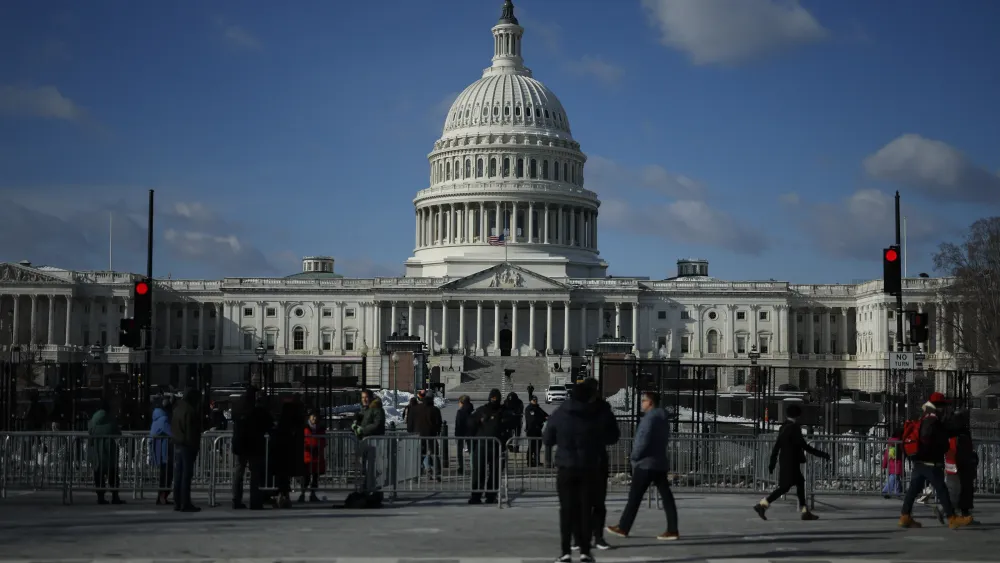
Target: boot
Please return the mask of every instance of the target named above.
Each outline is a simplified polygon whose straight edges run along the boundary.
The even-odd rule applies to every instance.
[[[970,525],[972,522],[972,516],[962,516],[954,515],[948,518],[948,527],[953,530],[962,527]]]
[[[125,501],[121,499],[118,492],[117,491],[112,493],[111,504],[116,505],[124,505]]]
[[[801,520],[806,521],[814,521],[820,518],[814,514],[806,507],[801,507],[800,511],[801,513]]]
[[[767,500],[763,499],[757,504],[753,506],[754,510],[759,516],[763,520],[767,520],[766,514],[769,504]]]
[[[907,514],[903,514],[899,519],[898,526],[902,528],[921,528],[922,526],[920,523],[913,519],[911,515]]]
[[[155,504],[159,506],[164,504],[164,495],[162,492],[157,494],[157,496]]]
[[[305,491],[301,492],[297,499],[297,502],[300,503],[304,503],[306,499],[305,498]]]
[[[320,500],[317,496],[315,491],[311,491],[309,497],[309,502],[312,503],[320,502]]]
[[[106,505],[110,503],[105,499],[105,494],[104,492],[100,492],[98,493],[97,494],[97,504],[102,505]]]

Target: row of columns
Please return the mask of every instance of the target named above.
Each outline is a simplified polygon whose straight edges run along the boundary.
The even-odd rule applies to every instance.
[[[221,343],[224,315],[220,303],[195,303],[194,305],[199,311],[197,327],[197,342],[189,348],[189,325],[188,312],[190,308],[188,304],[182,304],[179,310],[181,314],[181,324],[180,341],[175,347],[175,342],[171,341],[173,335],[172,326],[173,312],[177,309],[173,303],[167,302],[164,306],[164,328],[165,336],[162,348],[169,349],[192,350],[204,350],[208,348],[212,349],[216,354],[220,354],[222,349]],[[208,341],[205,329],[205,321],[206,313],[210,310],[215,313],[215,340],[212,347],[205,346]],[[156,312],[154,312],[153,322],[156,327]]]
[[[500,178],[540,180],[550,180],[578,186],[583,186],[583,165],[575,161],[561,161],[505,155],[501,156],[493,155],[488,157],[464,158],[464,170],[461,159],[448,157],[431,160],[431,184],[446,182],[489,178],[493,179]],[[525,118],[532,120],[531,108],[527,106]],[[540,120],[541,116],[535,119]]]
[[[4,302],[5,298],[10,297],[12,302],[12,308],[0,316],[1,333],[10,333],[10,341],[0,344],[21,345],[35,344],[42,345],[71,345],[73,323],[74,299],[71,295],[23,294],[11,294],[9,295],[0,295],[0,303]],[[30,327],[28,342],[21,342],[21,319],[22,315],[21,302],[24,297],[28,297],[30,305],[29,322]],[[64,332],[61,339],[58,343],[55,332],[55,318],[58,301],[63,300],[65,307]],[[87,330],[92,333],[97,316],[96,310],[102,298],[83,298],[89,305]],[[46,316],[46,334],[43,342],[38,332],[38,327],[41,321],[43,299],[45,303]],[[113,309],[113,299],[104,300]],[[117,325],[113,331],[108,330],[109,333],[117,334]],[[90,342],[98,342],[92,338]]]
[[[795,322],[790,323],[790,341],[793,347],[793,353],[809,355],[815,354],[826,355],[834,354],[841,355],[849,354],[848,343],[848,331],[850,307],[831,308],[815,307],[800,307],[791,309]],[[799,348],[798,317],[799,313],[803,314],[804,334],[802,340],[803,347]],[[835,323],[831,321],[831,316],[837,316],[832,312],[839,308],[839,317]],[[837,338],[833,338],[833,327],[836,323],[838,330]],[[819,323],[816,322],[815,315],[819,316]],[[817,323],[819,326],[819,334],[816,333]],[[832,345],[835,340],[837,345]]]
[[[597,209],[549,203],[487,202],[475,202],[451,203],[424,206],[416,208],[415,241],[418,248],[459,244],[487,244],[487,238],[505,231],[509,227],[507,238],[508,244],[552,244],[597,249]],[[527,227],[524,234],[517,234],[522,227]],[[542,223],[536,226],[536,220]]]

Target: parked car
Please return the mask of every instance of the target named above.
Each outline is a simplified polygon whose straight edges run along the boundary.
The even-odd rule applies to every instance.
[[[566,400],[568,393],[566,387],[562,385],[553,385],[546,388],[545,401],[546,404],[551,404],[554,402],[562,402]]]

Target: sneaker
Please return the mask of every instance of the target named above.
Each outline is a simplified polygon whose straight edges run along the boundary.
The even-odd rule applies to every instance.
[[[753,509],[759,516],[763,520],[767,520],[766,513],[767,509],[768,508],[759,503],[754,505]]]
[[[902,528],[921,528],[922,526],[920,523],[913,519],[911,515],[904,514],[899,518],[898,526]]]
[[[596,538],[594,541],[594,547],[599,550],[605,551],[611,549],[612,545],[611,547],[603,538]]]
[[[588,554],[582,554],[580,557],[580,563],[595,563],[595,559],[592,555]]]
[[[964,516],[952,515],[948,520],[948,527],[951,529],[957,529],[961,527],[967,526],[971,524],[973,520],[971,516]]]
[[[675,532],[665,532],[659,535],[655,538],[661,541],[675,541],[679,539],[679,533]]]
[[[806,511],[801,513],[801,520],[806,521],[814,521],[819,519],[820,518],[816,515],[808,511]]]
[[[555,560],[555,563],[571,563],[572,561],[572,556],[569,554],[564,554]]]
[[[617,526],[609,526],[605,528],[607,532],[619,537],[626,538],[628,537],[628,531],[624,530]]]

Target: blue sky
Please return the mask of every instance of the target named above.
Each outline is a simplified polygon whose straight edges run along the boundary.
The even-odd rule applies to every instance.
[[[451,101],[488,66],[502,0],[359,1],[299,0],[289,7],[263,1],[89,2],[19,0],[0,3],[0,259],[98,269],[107,268],[108,216],[114,214],[115,269],[144,270],[146,190],[157,189],[156,275],[182,277],[277,275],[297,272],[302,254],[333,254],[339,272],[356,276],[400,274],[413,245],[412,197],[428,181],[427,157]],[[1000,208],[1000,73],[996,70],[998,1],[842,0],[514,0],[523,27],[525,63],[560,97],[589,161],[586,184],[602,197],[600,248],[614,275],[672,276],[677,257],[707,257],[715,277],[823,283],[878,278],[880,249],[893,241],[891,191],[901,190],[908,222],[910,275],[932,270],[930,255],[939,242],[960,237],[967,224]]]

